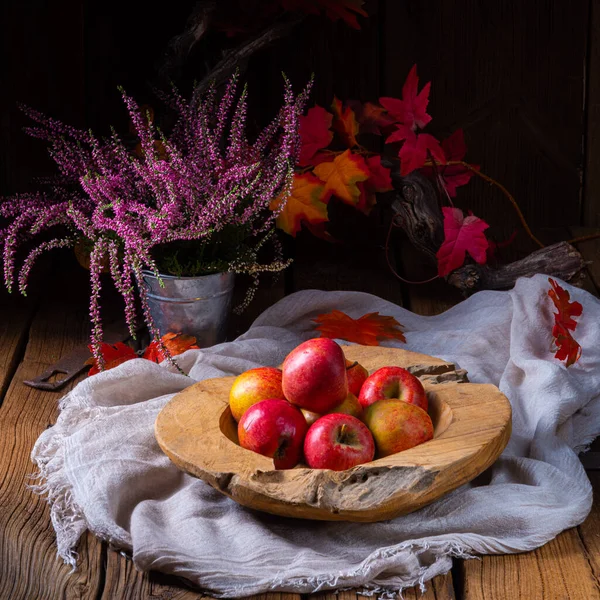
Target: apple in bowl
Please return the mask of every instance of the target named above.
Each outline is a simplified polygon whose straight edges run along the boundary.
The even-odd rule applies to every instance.
[[[374,403],[381,400],[394,398],[419,407],[426,412],[428,407],[427,395],[420,380],[404,368],[393,366],[386,366],[377,370],[368,377],[362,386],[358,398],[361,405],[365,408]]]
[[[328,469],[338,471],[345,470],[372,461],[375,454],[375,446],[372,434],[366,426],[358,419],[350,415],[338,413],[331,413],[320,418],[309,428],[304,441],[304,456],[309,467],[317,469]]]
[[[249,407],[263,400],[276,398],[283,399],[284,397],[282,386],[282,370],[272,367],[260,367],[243,372],[235,379],[230,391],[229,398],[229,403],[232,414],[237,423]]]
[[[306,341],[298,346],[287,355],[282,366],[282,385],[284,396],[289,402],[303,409],[320,414],[324,414],[342,403],[348,395],[348,384],[346,372],[346,361],[342,348],[333,340],[326,338],[317,338]]]
[[[434,428],[429,414],[420,407],[395,398],[390,398],[377,401],[367,407],[364,414],[364,421],[374,438],[378,459],[387,456],[412,448],[433,438]]]
[[[238,437],[240,446],[273,459],[275,469],[289,469],[297,465],[301,458],[303,445],[308,426],[304,417],[298,408],[283,399],[266,399],[255,404],[246,410],[238,424]]]

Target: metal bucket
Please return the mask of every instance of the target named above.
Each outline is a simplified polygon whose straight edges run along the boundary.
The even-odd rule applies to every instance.
[[[166,275],[161,276],[164,286],[160,286],[159,281],[151,272],[143,271],[143,277],[148,293],[148,303],[153,320],[161,335],[171,332],[196,336],[197,343],[202,349],[225,341],[227,324],[231,303],[235,274],[227,272],[197,277],[177,277]]]

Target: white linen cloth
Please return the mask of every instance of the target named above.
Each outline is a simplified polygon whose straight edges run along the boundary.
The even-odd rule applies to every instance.
[[[466,557],[480,553],[510,553],[535,549],[565,529],[583,522],[591,507],[593,490],[577,456],[600,432],[600,301],[585,291],[561,283],[584,308],[574,335],[584,349],[580,361],[568,368],[553,357],[551,334],[554,309],[547,295],[548,277],[540,275],[519,280],[511,292],[481,291],[439,316],[422,317],[374,296],[356,292],[303,291],[288,296],[263,313],[246,333],[234,341],[207,349],[188,351],[177,359],[190,378],[177,373],[173,368],[138,359],[83,381],[61,400],[61,414],[53,427],[43,432],[31,453],[42,483],[35,490],[48,494],[60,557],[75,566],[74,546],[85,529],[131,553],[136,567],[142,570],[154,569],[184,577],[216,596],[237,597],[270,591],[313,592],[319,590],[349,587],[394,592],[423,582],[450,569],[453,557]],[[306,521],[280,518],[241,507],[206,484],[178,470],[160,450],[153,436],[154,418],[170,398],[196,380],[239,373],[261,365],[277,365],[297,344],[315,335],[313,318],[336,308],[355,318],[374,311],[393,316],[404,326],[407,343],[389,344],[449,360],[468,370],[470,381],[494,383],[509,397],[513,408],[513,433],[507,449],[486,474],[415,513],[385,522],[370,524]]]

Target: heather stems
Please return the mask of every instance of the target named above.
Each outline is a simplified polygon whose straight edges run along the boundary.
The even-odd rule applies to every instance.
[[[125,302],[125,318],[132,336],[136,328],[136,296],[140,299],[144,319],[153,337],[168,357],[149,312],[142,270],[149,270],[161,279],[158,258],[182,245],[197,247],[199,257],[210,256],[213,263],[199,265],[208,273],[217,268],[250,275],[253,281],[244,305],[251,300],[261,272],[283,270],[289,264],[282,260],[281,246],[275,245],[275,258],[269,264],[260,264],[257,253],[267,239],[276,242],[272,233],[277,214],[268,209],[274,197],[281,197],[280,211],[289,197],[300,147],[299,122],[312,82],[296,97],[289,81],[285,78],[283,104],[274,120],[252,140],[247,131],[248,89],[237,92],[238,75],[233,76],[218,101],[214,85],[202,96],[187,100],[174,88],[166,100],[177,116],[170,135],[160,130],[123,89],[121,95],[140,144],[133,150],[113,130],[107,139],[63,124],[28,108],[24,111],[38,124],[28,132],[47,141],[61,176],[45,193],[17,195],[0,203],[0,216],[10,221],[0,235],[5,284],[12,289],[18,248],[37,234],[52,230],[57,234],[30,250],[18,274],[19,289],[24,293],[34,260],[45,251],[84,242],[91,248],[90,260],[92,351],[101,366],[102,325],[100,314],[101,273],[103,262],[108,260],[109,274]]]

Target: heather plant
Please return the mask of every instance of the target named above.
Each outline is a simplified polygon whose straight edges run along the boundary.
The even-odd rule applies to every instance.
[[[8,226],[0,232],[0,246],[3,256],[5,285],[10,291],[16,284],[25,295],[29,274],[36,259],[47,250],[82,245],[88,248],[91,286],[90,315],[92,324],[91,345],[94,356],[102,364],[100,349],[103,331],[100,311],[101,271],[106,267],[125,302],[125,318],[132,336],[136,332],[136,289],[145,321],[152,335],[168,357],[149,311],[143,272],[191,276],[220,271],[230,271],[251,275],[253,282],[243,305],[251,300],[261,272],[282,270],[287,266],[274,233],[274,223],[289,196],[300,149],[299,117],[304,108],[310,85],[296,97],[286,78],[283,104],[274,120],[250,142],[246,129],[248,95],[246,87],[238,94],[238,75],[232,77],[219,100],[213,86],[204,95],[186,100],[175,88],[164,98],[177,115],[169,135],[165,134],[123,89],[122,96],[140,143],[134,153],[114,129],[108,138],[99,138],[89,131],[81,131],[25,107],[25,113],[37,123],[26,131],[31,135],[46,140],[60,174],[47,191],[10,197],[0,203],[0,216],[8,220]],[[31,249],[18,269],[16,262],[17,250],[39,234],[50,230],[55,234]],[[266,263],[259,262],[259,252],[268,243],[275,247],[274,258]],[[268,207],[276,197],[282,199],[274,213]]]

